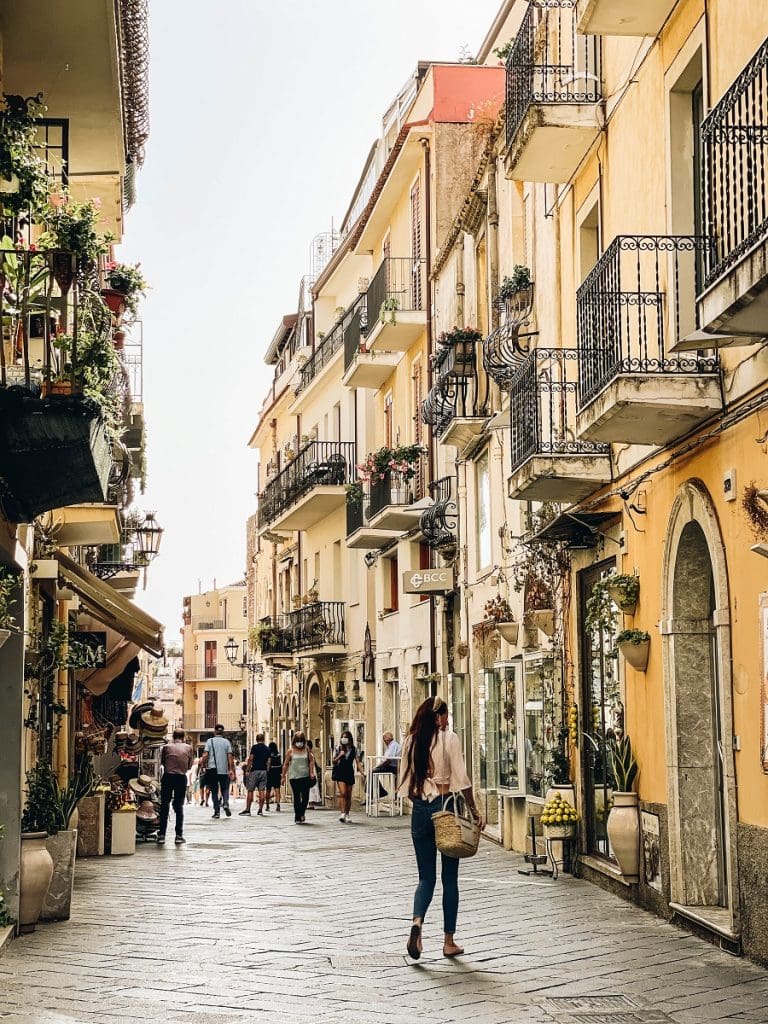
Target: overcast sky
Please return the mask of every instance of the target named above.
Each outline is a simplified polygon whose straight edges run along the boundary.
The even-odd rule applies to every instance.
[[[306,0],[161,0],[150,5],[151,76],[150,81],[151,134],[134,208],[128,216],[120,260],[140,261],[153,289],[141,307],[144,324],[144,400],[148,428],[149,486],[138,507],[155,510],[166,531],[161,554],[151,569],[147,588],[135,601],[166,624],[166,640],[178,639],[183,595],[241,579],[245,571],[245,519],[255,510],[256,454],[246,447],[272,374],[262,356],[282,314],[295,311],[299,280],[307,271],[311,238],[341,221],[370,145],[380,132],[381,116],[420,59],[457,60],[464,45],[475,53],[498,9],[500,0],[326,0],[322,4]]]

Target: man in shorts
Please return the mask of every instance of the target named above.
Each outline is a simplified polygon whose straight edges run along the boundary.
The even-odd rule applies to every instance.
[[[267,784],[267,774],[270,757],[270,751],[264,740],[264,733],[260,733],[255,736],[256,741],[251,750],[245,766],[244,775],[247,793],[246,798],[246,806],[240,815],[250,815],[255,791],[258,791],[259,807],[257,814],[263,815]]]

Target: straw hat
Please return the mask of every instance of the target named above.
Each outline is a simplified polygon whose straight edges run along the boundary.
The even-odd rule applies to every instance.
[[[143,732],[154,732],[164,735],[168,727],[168,720],[165,716],[162,706],[158,704],[151,707],[151,710],[145,712],[141,715],[140,722],[140,727]]]
[[[116,745],[116,751],[123,755],[133,755],[141,752],[144,745],[142,738],[135,734],[130,734],[122,742],[121,746]]]
[[[144,800],[140,802],[136,815],[137,819],[146,822],[154,822],[158,817],[157,812],[151,800]]]
[[[138,795],[149,798],[156,794],[158,787],[157,783],[152,777],[145,775],[139,775],[138,778],[130,779],[128,784],[132,791]]]
[[[151,711],[154,706],[152,702],[144,702],[134,706],[130,714],[129,721],[129,725],[131,729],[135,729],[139,727],[141,716],[146,712]]]

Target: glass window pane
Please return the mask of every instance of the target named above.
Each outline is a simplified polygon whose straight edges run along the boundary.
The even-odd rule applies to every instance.
[[[518,719],[517,688],[518,666],[510,665],[504,667],[501,700],[501,736],[499,770],[499,782],[501,787],[516,790],[520,788],[518,741]]]

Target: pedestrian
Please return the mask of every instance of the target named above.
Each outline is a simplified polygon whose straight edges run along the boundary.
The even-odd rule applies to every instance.
[[[286,757],[282,768],[281,783],[287,778],[290,782],[293,793],[294,813],[295,824],[305,824],[305,816],[308,800],[309,792],[316,776],[315,762],[312,753],[307,749],[305,736],[303,732],[298,732],[293,735],[292,745]]]
[[[183,831],[184,801],[187,793],[188,777],[194,758],[194,753],[191,746],[185,742],[185,734],[183,730],[174,730],[171,743],[166,744],[162,747],[160,755],[160,764],[162,768],[160,822],[157,843],[165,843],[170,806],[172,801],[176,819],[175,832],[175,841],[177,845],[184,843]]]
[[[278,813],[281,808],[280,800],[281,794],[282,759],[277,745],[274,741],[269,744],[270,757],[267,775],[266,809],[269,810],[270,804],[270,799],[273,793],[275,797],[275,808]]]
[[[355,781],[355,767],[362,773],[363,768],[357,754],[352,735],[348,729],[341,732],[339,745],[333,756],[332,780],[336,782],[338,795],[339,814],[339,821],[351,823],[350,811],[351,807],[352,792]]]
[[[250,815],[255,791],[258,791],[259,805],[257,815],[263,815],[267,786],[267,776],[271,753],[265,742],[264,733],[258,733],[255,738],[255,742],[252,747],[244,768],[244,777],[247,791],[245,808],[239,815]]]
[[[448,706],[441,696],[436,696],[423,702],[417,710],[404,745],[397,791],[412,800],[411,831],[419,878],[413,905],[413,922],[407,944],[407,953],[416,960],[422,953],[422,928],[425,916],[432,899],[436,882],[436,861],[437,849],[432,815],[443,808],[444,796],[461,791],[476,822],[483,828],[484,823],[476,805],[471,782],[468,776],[459,738],[456,733],[448,730]],[[458,956],[465,951],[454,942],[459,899],[458,878],[459,859],[441,854],[441,869],[444,940],[443,955],[447,957]]]
[[[207,740],[201,761],[205,772],[205,783],[211,794],[213,801],[214,812],[212,816],[215,820],[220,818],[220,808],[223,807],[226,816],[231,817],[231,811],[229,805],[229,786],[234,777],[234,757],[231,743],[224,735],[224,726],[220,723],[215,725],[215,734]]]
[[[402,747],[394,738],[392,732],[385,732],[382,737],[382,741],[384,748],[384,753],[382,761],[372,769],[372,775],[387,774],[397,776],[400,756],[402,752]],[[389,795],[379,779],[378,784],[378,797],[382,798]]]
[[[321,802],[321,797],[319,783],[319,774],[317,774],[313,785],[310,790],[309,797],[309,809],[315,809]],[[314,745],[312,741],[308,739],[307,743],[307,747],[314,757]]]

